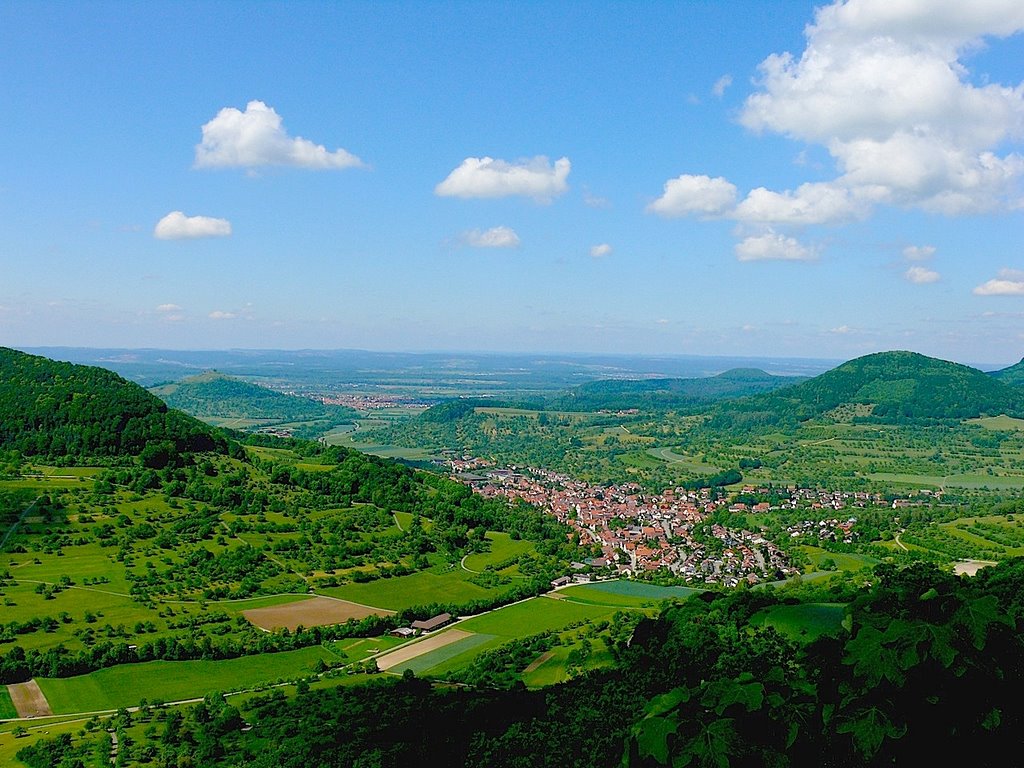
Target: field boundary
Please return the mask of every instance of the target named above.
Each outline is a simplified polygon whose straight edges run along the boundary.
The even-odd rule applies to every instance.
[[[44,694],[36,681],[32,679],[27,682],[8,685],[7,689],[19,717],[24,718],[46,717],[54,715]]]

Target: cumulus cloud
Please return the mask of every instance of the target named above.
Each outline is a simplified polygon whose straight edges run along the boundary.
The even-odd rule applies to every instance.
[[[951,215],[1020,205],[1016,182],[1024,175],[1024,159],[1017,153],[995,154],[1003,143],[1024,136],[1024,86],[972,85],[962,55],[990,36],[1007,36],[1024,29],[1024,6],[1017,0],[913,0],[896,4],[882,0],[847,0],[817,10],[814,23],[806,29],[807,46],[798,59],[788,53],[770,55],[760,66],[760,90],[747,99],[740,120],[754,131],[771,131],[828,148],[841,174],[829,184],[874,203],[911,206]]]
[[[244,112],[232,107],[222,108],[214,118],[202,126],[202,142],[195,147],[195,167],[235,167],[254,168],[264,166],[291,166],[317,170],[340,169],[364,165],[359,158],[343,149],[327,150],[324,146],[300,137],[290,137],[283,125],[282,119],[274,109],[261,101],[253,100],[248,103]]]
[[[731,215],[742,222],[762,224],[802,225],[834,223],[863,217],[868,213],[865,201],[847,190],[825,183],[805,183],[793,191],[777,192],[761,187],[751,190]]]
[[[504,226],[499,226],[484,230],[474,229],[463,233],[460,239],[465,245],[480,248],[514,248],[520,246],[520,239],[517,234],[512,228]]]
[[[736,187],[722,177],[712,178],[706,175],[696,175],[685,174],[665,182],[662,196],[647,206],[647,211],[667,217],[680,217],[690,215],[706,217],[720,216],[732,209],[736,198]]]
[[[232,230],[230,222],[225,219],[202,216],[186,216],[182,211],[173,211],[159,220],[154,229],[154,236],[159,239],[169,240],[220,237],[231,236]]]
[[[829,330],[830,333],[840,335],[844,335],[849,334],[855,332],[855,329],[845,324],[840,326],[833,328]]]
[[[1024,295],[1024,272],[1018,270],[1004,269],[999,272],[998,277],[989,280],[973,289],[973,294],[984,296],[1007,295]]]
[[[547,157],[538,156],[533,158],[512,162],[487,157],[466,159],[435,187],[435,194],[444,197],[475,198],[496,198],[512,196],[525,196],[545,204],[568,190],[567,179],[571,166],[569,159],[564,157],[551,164]]]
[[[903,254],[906,259],[913,261],[921,261],[926,260],[932,257],[936,251],[936,247],[929,245],[922,246],[908,246],[903,249]]]
[[[215,310],[209,313],[208,317],[213,320],[228,320],[237,318],[237,314],[232,312],[219,310]]]
[[[815,256],[814,252],[801,244],[794,238],[773,232],[768,232],[760,235],[752,236],[746,238],[735,246],[735,253],[740,261],[773,260],[804,261],[814,260]]]
[[[936,271],[920,266],[912,266],[906,270],[904,274],[905,278],[909,281],[916,284],[925,284],[937,282],[942,276]]]
[[[611,254],[613,250],[612,246],[606,242],[592,246],[590,249],[590,256],[596,258],[600,258]]]
[[[163,313],[178,312],[183,308],[176,304],[172,303],[167,303],[156,306],[156,311]]]
[[[723,96],[726,89],[732,84],[733,80],[732,76],[728,74],[725,74],[718,79],[713,85],[712,90],[713,95],[719,98]]]

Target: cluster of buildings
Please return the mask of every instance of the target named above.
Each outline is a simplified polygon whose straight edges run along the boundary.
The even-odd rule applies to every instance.
[[[718,511],[759,514],[775,510],[807,510],[807,517],[786,529],[790,538],[815,543],[830,541],[852,543],[856,536],[854,510],[869,507],[888,507],[893,503],[877,493],[837,491],[793,486],[782,488],[747,486],[730,499],[715,489],[668,489],[660,494],[647,493],[635,483],[598,487],[557,472],[535,468],[496,468],[483,459],[467,457],[449,460],[453,477],[470,485],[484,496],[520,499],[550,513],[577,532],[582,543],[600,546],[601,555],[588,561],[589,570],[629,576],[664,570],[687,581],[734,586],[744,580],[750,584],[799,574],[781,548],[758,531],[729,527],[708,521]]]

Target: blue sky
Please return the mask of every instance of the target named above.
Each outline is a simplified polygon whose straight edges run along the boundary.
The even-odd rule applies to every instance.
[[[800,2],[570,3],[511,2],[333,3],[46,3],[12,1],[0,7],[0,344],[69,346],[603,352],[845,358],[897,347],[973,364],[1015,363],[1024,353],[1024,8],[1018,0],[855,0],[829,5]]]

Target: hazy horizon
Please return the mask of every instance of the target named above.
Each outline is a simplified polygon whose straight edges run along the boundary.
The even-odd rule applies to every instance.
[[[1014,0],[885,4],[874,0],[718,3],[295,3],[73,4],[14,0],[0,6],[0,100],[5,106],[0,161],[0,343],[31,347],[473,350],[848,359],[879,350],[908,349],[942,359],[1010,364],[1024,356],[1024,6]]]

